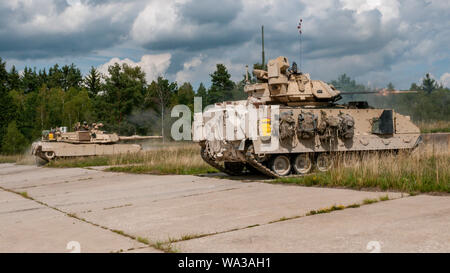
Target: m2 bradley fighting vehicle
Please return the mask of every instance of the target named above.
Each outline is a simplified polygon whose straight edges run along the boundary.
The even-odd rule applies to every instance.
[[[43,131],[41,141],[33,142],[31,151],[32,155],[42,159],[47,162],[54,159],[60,158],[108,155],[126,153],[136,153],[143,149],[140,145],[125,143],[123,142],[131,141],[162,138],[159,136],[120,136],[115,133],[107,133],[101,130],[104,124],[100,124],[93,123],[90,127],[85,121],[83,125],[77,124],[72,132],[68,132],[66,127],[62,127],[50,130]]]
[[[397,113],[390,109],[374,109],[365,102],[351,102],[344,104],[337,103],[343,94],[333,86],[319,80],[311,80],[309,75],[298,71],[295,62],[291,68],[286,57],[279,57],[268,62],[267,70],[253,70],[257,83],[252,84],[247,81],[244,90],[248,95],[248,100],[217,103],[203,112],[194,114],[194,141],[198,141],[201,146],[201,154],[203,159],[212,166],[226,173],[233,175],[241,174],[245,169],[258,172],[271,177],[280,177],[294,174],[303,175],[311,172],[314,168],[320,171],[327,171],[339,160],[345,160],[348,156],[368,151],[388,151],[397,152],[401,150],[410,151],[417,147],[421,140],[419,128],[412,123],[409,117]]]

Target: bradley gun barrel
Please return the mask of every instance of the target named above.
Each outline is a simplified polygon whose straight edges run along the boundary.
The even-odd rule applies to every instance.
[[[344,95],[365,94],[370,94],[381,95],[385,96],[390,94],[394,94],[413,93],[417,93],[420,91],[414,90],[396,90],[380,89],[382,90],[372,91],[364,91],[346,92],[342,92],[339,94]]]

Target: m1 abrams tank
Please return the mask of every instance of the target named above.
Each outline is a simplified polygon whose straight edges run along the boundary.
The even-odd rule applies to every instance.
[[[202,158],[208,163],[219,170],[232,175],[242,174],[245,169],[259,172],[273,178],[291,175],[304,175],[315,169],[319,171],[327,171],[340,159],[344,159],[351,155],[369,151],[410,151],[417,147],[421,140],[419,128],[412,123],[409,117],[400,114],[391,109],[376,109],[361,101],[350,102],[346,104],[337,103],[343,94],[333,86],[319,80],[311,80],[309,75],[297,71],[295,62],[291,68],[286,57],[279,57],[268,62],[267,70],[254,69],[253,73],[258,82],[246,84],[244,90],[248,95],[248,100],[217,103],[203,112],[194,114],[194,141],[199,141]]]
[[[62,127],[50,130],[43,131],[41,141],[34,142],[32,145],[31,154],[47,162],[58,158],[91,156],[108,155],[126,153],[134,153],[143,149],[139,144],[128,144],[123,142],[131,141],[162,138],[159,136],[120,136],[115,133],[107,133],[101,130],[102,124],[93,123],[90,127],[86,122],[82,126],[78,122],[73,132],[68,132],[66,127]]]

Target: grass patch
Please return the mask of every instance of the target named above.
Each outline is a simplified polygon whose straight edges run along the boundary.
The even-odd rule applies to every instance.
[[[388,195],[387,194],[384,196],[379,197],[379,201],[388,201],[390,199]]]
[[[78,219],[78,216],[74,213],[68,213],[66,214],[69,218],[70,217]]]
[[[30,199],[31,199],[29,196],[27,192],[20,192],[20,195],[25,198]]]
[[[358,208],[362,205],[356,203],[355,204],[347,205],[346,208]]]
[[[106,171],[134,173],[140,174],[144,173],[153,174],[177,174],[188,175],[210,173],[218,172],[219,171],[204,162],[200,155],[200,145],[192,143],[186,144],[174,143],[161,148],[141,152],[132,154],[125,154],[106,156],[88,157],[68,159],[61,159],[50,162],[47,166],[59,168],[76,167],[111,166]]]
[[[124,231],[120,230],[112,229],[111,231],[118,234],[123,236],[127,236]]]
[[[21,165],[32,165],[36,164],[35,157],[28,153],[23,153],[25,154],[6,155],[0,155],[0,164],[9,163],[13,163]]]
[[[328,208],[324,208],[317,210],[312,210],[305,215],[308,216],[319,214],[328,213],[329,213],[333,211],[340,210],[342,210],[346,208],[345,206],[341,205],[334,205]]]
[[[370,199],[368,198],[363,200],[363,204],[370,204],[375,203],[379,201],[378,199]]]
[[[167,174],[188,175],[192,175],[218,172],[216,169],[208,166],[200,167],[173,166],[157,165],[134,165],[130,166],[120,166],[107,168],[106,171],[119,172],[133,173],[140,174],[152,174],[163,175]]]
[[[0,164],[7,163],[15,163],[21,159],[23,157],[20,155],[0,155]]]
[[[158,241],[155,243],[150,245],[156,249],[160,250],[167,253],[175,253],[179,251],[173,247],[171,243],[167,243],[159,241]]]
[[[113,156],[94,156],[90,157],[73,158],[63,159],[59,159],[49,162],[46,166],[50,167],[59,168],[70,168],[68,167],[80,168],[96,166],[103,166],[110,165],[110,161]]]
[[[285,217],[284,216],[280,218],[279,219],[268,222],[270,224],[280,222],[294,219],[302,217],[303,216],[299,216]]]
[[[199,238],[206,236],[207,235],[195,234],[185,234],[187,235],[183,235],[180,240],[176,240],[178,241],[182,241],[194,239]]]
[[[144,244],[149,245],[149,240],[145,238],[139,237],[137,237],[137,241],[138,241]]]
[[[350,188],[359,190],[369,188],[385,191],[392,190],[413,193],[439,192],[450,193],[450,157],[449,151],[439,151],[431,152],[429,145],[410,155],[406,154],[390,155],[364,155],[360,158],[349,159],[352,161],[344,167],[342,164],[332,168],[329,172],[311,174],[303,177],[290,177],[275,179],[273,183],[279,183],[296,184],[306,186],[339,187]]]

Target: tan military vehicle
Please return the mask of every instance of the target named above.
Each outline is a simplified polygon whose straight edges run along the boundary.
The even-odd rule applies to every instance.
[[[72,132],[68,132],[66,127],[60,127],[55,129],[43,131],[41,141],[33,142],[31,151],[32,155],[42,159],[47,162],[51,160],[59,158],[91,156],[119,154],[124,153],[132,153],[139,152],[143,148],[138,144],[125,143],[125,142],[161,138],[160,136],[120,136],[115,133],[107,133],[101,130],[104,124],[100,124],[93,123],[90,127],[85,121],[83,125],[77,124]]]
[[[203,159],[215,168],[232,175],[240,174],[245,170],[256,170],[268,176],[279,177],[296,174],[304,175],[314,170],[327,171],[340,159],[367,151],[388,151],[397,152],[402,150],[409,151],[417,147],[421,140],[419,128],[412,123],[409,117],[397,113],[391,109],[374,109],[365,102],[350,102],[346,104],[337,104],[342,94],[335,87],[319,80],[311,80],[309,75],[297,71],[295,63],[291,67],[286,57],[279,57],[268,62],[267,70],[253,70],[257,83],[247,83],[244,89],[248,96],[248,100],[218,103],[203,112],[194,114],[194,141],[198,141],[202,148],[201,153]],[[262,113],[251,119],[252,113]]]

